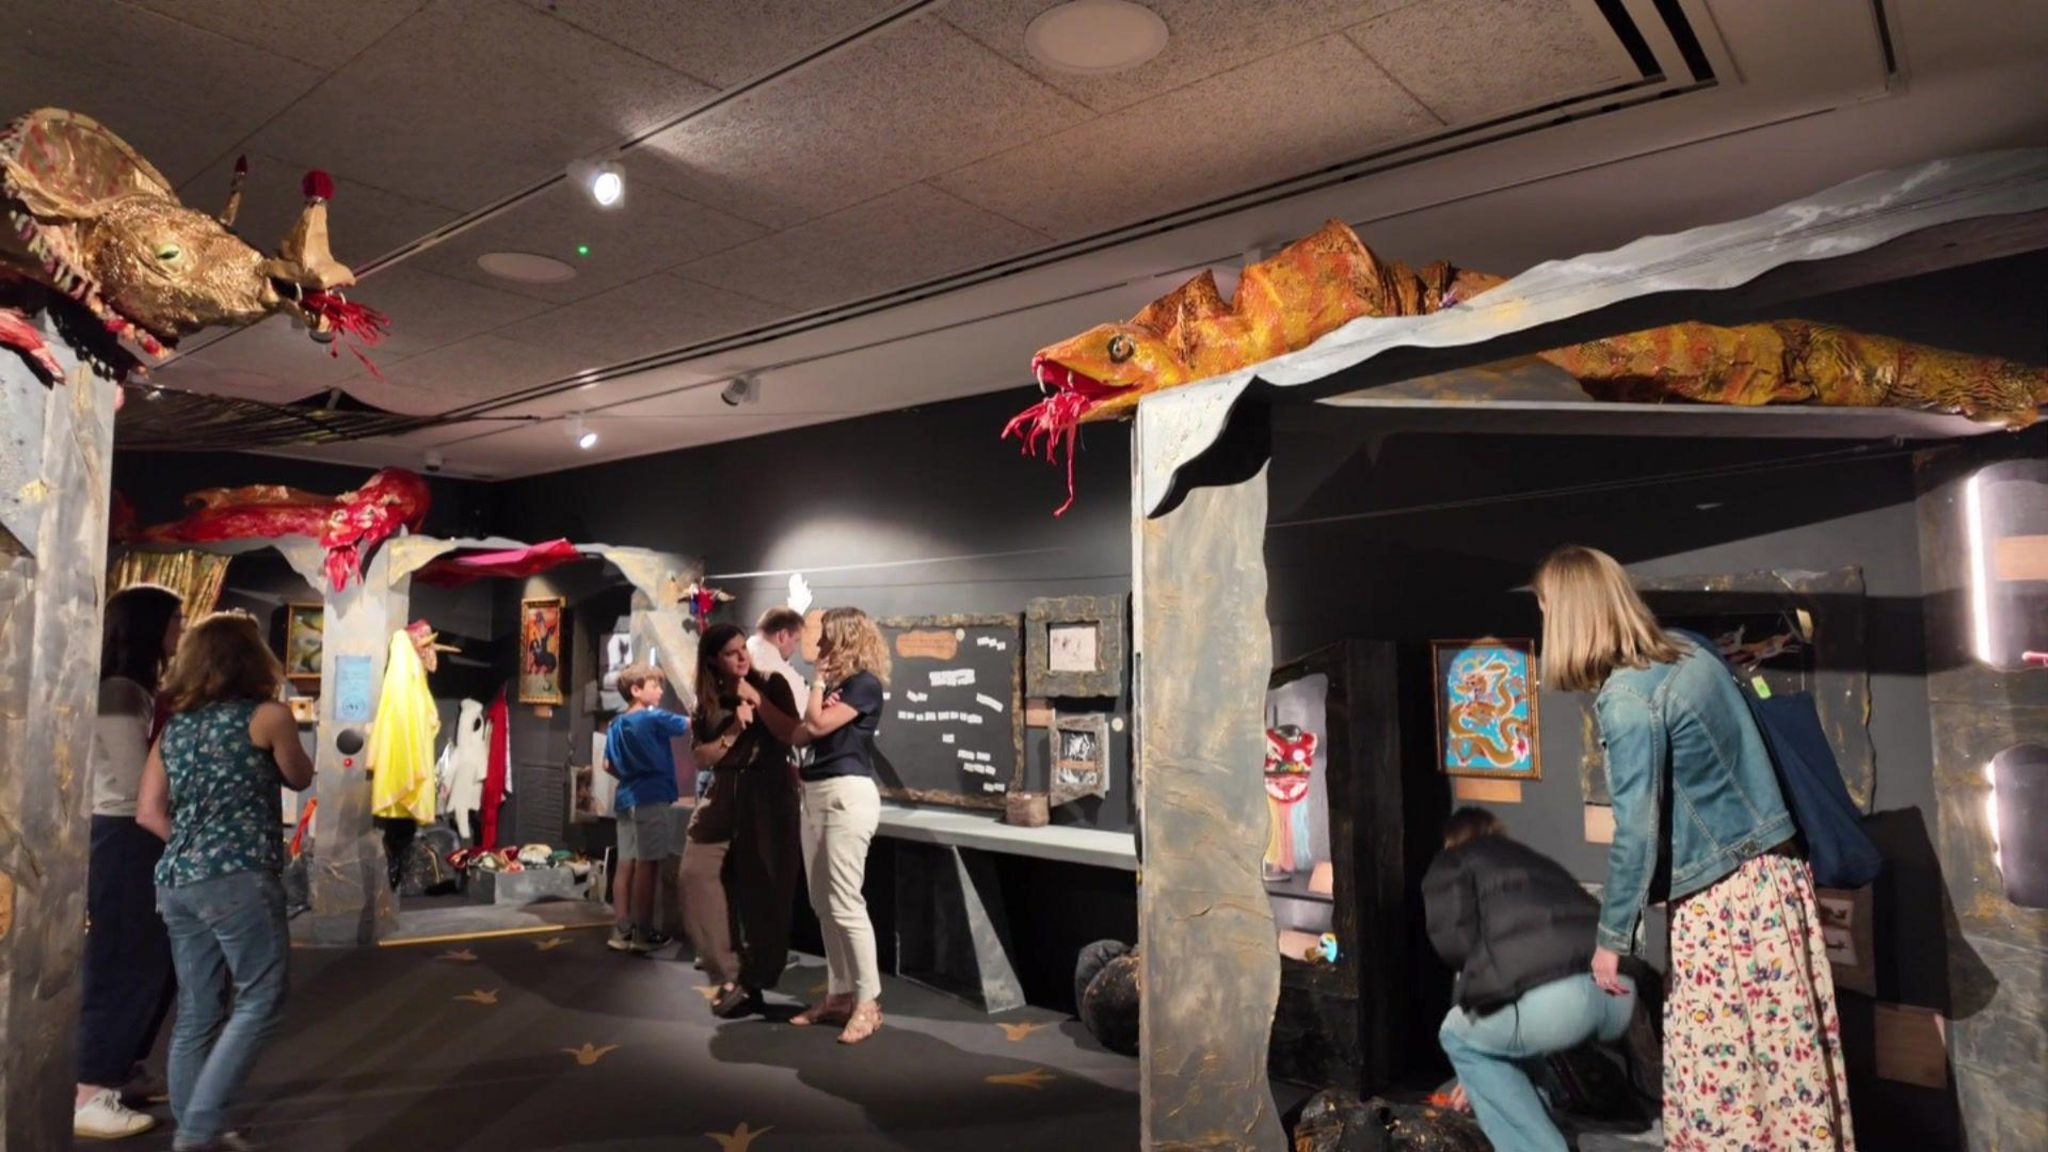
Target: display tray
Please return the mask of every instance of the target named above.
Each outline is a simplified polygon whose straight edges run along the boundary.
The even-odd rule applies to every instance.
[[[1334,903],[1334,894],[1313,892],[1310,887],[1311,876],[1306,873],[1296,873],[1288,877],[1264,880],[1268,895],[1310,902],[1328,904]]]

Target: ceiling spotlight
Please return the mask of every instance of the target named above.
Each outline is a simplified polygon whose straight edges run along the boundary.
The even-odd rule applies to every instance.
[[[569,425],[570,434],[579,449],[586,450],[594,448],[598,442],[599,436],[597,432],[588,428],[583,417],[579,415],[571,419]]]
[[[1150,9],[1129,0],[1071,0],[1043,11],[1027,25],[1024,37],[1026,49],[1039,62],[1060,72],[1095,76],[1125,71],[1154,59],[1166,46],[1170,34],[1164,21]]]
[[[439,450],[429,449],[423,455],[423,467],[430,473],[439,473],[445,465],[445,458]]]
[[[614,160],[597,161],[579,160],[569,166],[568,175],[599,207],[612,208],[619,206],[623,201],[625,182],[623,167]]]
[[[727,406],[736,407],[757,401],[759,397],[759,386],[755,378],[750,376],[739,376],[732,381],[721,391],[720,398]]]

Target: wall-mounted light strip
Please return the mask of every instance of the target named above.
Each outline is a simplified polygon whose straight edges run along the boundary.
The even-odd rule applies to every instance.
[[[1973,653],[1978,660],[1988,664],[1993,662],[1992,627],[1990,612],[1990,591],[1982,501],[1983,474],[1980,470],[1969,478],[1964,487],[1965,521],[1967,538]]]

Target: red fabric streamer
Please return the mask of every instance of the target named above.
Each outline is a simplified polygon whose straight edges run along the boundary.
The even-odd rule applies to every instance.
[[[439,587],[459,587],[480,579],[500,577],[511,578],[530,576],[585,556],[566,539],[556,539],[521,548],[486,552],[469,552],[437,558],[415,574],[415,581]]]
[[[488,721],[490,730],[487,765],[482,798],[480,836],[475,846],[478,851],[491,851],[497,844],[499,810],[502,805],[509,762],[509,713],[504,690],[501,686],[489,710]]]

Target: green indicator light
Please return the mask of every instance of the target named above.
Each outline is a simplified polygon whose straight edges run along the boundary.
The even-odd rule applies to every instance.
[[[580,257],[587,257],[591,250],[588,244],[580,244],[576,246],[576,254]]]

